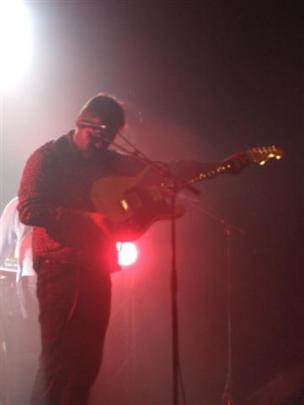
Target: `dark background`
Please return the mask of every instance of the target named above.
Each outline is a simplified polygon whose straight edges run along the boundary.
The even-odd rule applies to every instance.
[[[32,14],[34,35],[34,56],[30,72],[18,90],[4,98],[2,115],[4,139],[1,152],[2,168],[2,207],[16,194],[23,165],[29,154],[39,145],[73,127],[76,114],[87,99],[102,90],[123,100],[129,119],[125,134],[152,158],[167,160],[191,158],[203,161],[217,161],[236,151],[259,145],[280,145],[285,153],[283,161],[271,161],[263,168],[253,165],[238,176],[225,176],[200,184],[201,196],[197,202],[187,202],[188,214],[177,223],[180,336],[180,352],[187,402],[194,405],[220,404],[227,368],[227,270],[225,229],[206,210],[245,230],[246,234],[233,233],[231,237],[232,291],[232,361],[233,395],[236,404],[243,404],[250,395],[277,375],[304,361],[303,249],[302,244],[303,218],[303,133],[303,14],[295,2],[153,1],[32,1],[28,3]],[[105,398],[108,404],[164,405],[172,402],[170,302],[170,239],[168,223],[156,223],[138,242],[140,257],[137,264],[124,273],[113,276],[113,309],[103,368],[93,393],[92,402],[98,404]]]

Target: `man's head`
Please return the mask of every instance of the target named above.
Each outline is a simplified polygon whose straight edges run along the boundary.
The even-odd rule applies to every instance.
[[[125,120],[125,116],[124,111],[120,103],[112,97],[101,93],[99,93],[88,101],[79,112],[76,123],[76,130],[74,134],[73,141],[78,149],[89,155],[96,153],[107,148],[109,144],[113,140],[120,129],[124,126]]]

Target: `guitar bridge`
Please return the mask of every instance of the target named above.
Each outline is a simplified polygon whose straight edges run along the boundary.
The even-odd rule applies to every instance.
[[[125,212],[129,211],[129,207],[130,208],[127,200],[125,199],[121,200],[120,201],[120,205]]]
[[[133,211],[137,209],[142,209],[144,208],[144,204],[141,197],[137,192],[133,191],[130,191],[126,193],[125,198],[121,199],[120,201],[120,205],[123,210],[123,211],[128,212]]]

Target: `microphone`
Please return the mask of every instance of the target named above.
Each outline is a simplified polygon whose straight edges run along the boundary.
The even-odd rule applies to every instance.
[[[95,129],[99,131],[98,135],[96,134],[92,134],[93,138],[102,140],[110,145],[111,144],[113,143],[114,133],[114,131],[108,126],[106,124],[96,123],[89,121],[84,120],[80,120],[77,124],[78,126],[82,128],[86,128]]]
[[[78,122],[77,125],[81,127],[87,127],[89,128],[103,130],[108,129],[107,125],[103,124],[93,123],[89,121],[82,120]]]

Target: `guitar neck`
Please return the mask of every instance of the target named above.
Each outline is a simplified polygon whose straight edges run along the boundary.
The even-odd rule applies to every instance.
[[[274,145],[270,146],[264,146],[254,147],[244,152],[237,153],[226,159],[226,160],[214,165],[213,165],[206,170],[200,171],[196,176],[191,178],[188,183],[192,184],[201,181],[213,178],[221,174],[229,173],[236,174],[240,173],[242,169],[249,165],[250,163],[254,163],[263,166],[271,159],[280,160],[283,156],[283,150]]]
[[[219,175],[233,172],[233,161],[225,161],[227,162],[222,162],[217,164],[212,167],[211,167],[206,170],[200,171],[196,176],[191,178],[188,182],[191,184],[193,184],[201,181],[210,179],[214,178]]]

